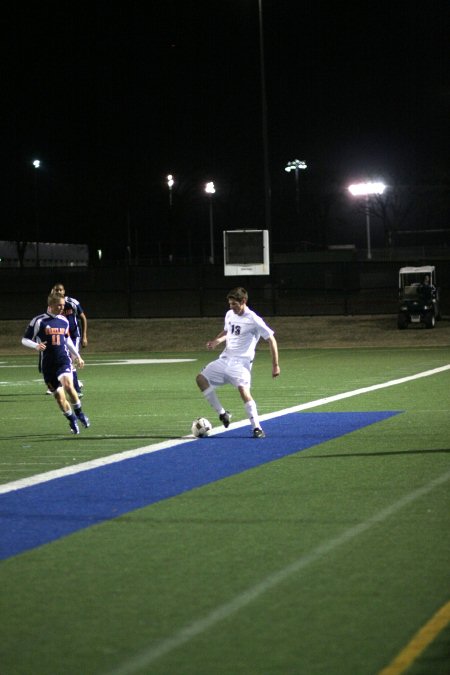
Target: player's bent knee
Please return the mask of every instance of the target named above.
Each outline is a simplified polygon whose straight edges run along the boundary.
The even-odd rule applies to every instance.
[[[206,390],[204,389],[208,388],[209,384],[208,380],[200,373],[196,376],[196,382],[198,386],[201,390]]]

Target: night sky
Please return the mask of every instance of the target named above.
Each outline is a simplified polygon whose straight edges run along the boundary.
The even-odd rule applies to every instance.
[[[264,227],[265,211],[258,0],[131,2],[115,5],[94,0],[90,3],[18,2],[6,20],[5,59],[7,101],[3,130],[3,199],[1,239],[34,238],[36,206],[38,202],[40,240],[81,242],[116,252],[131,244],[150,254],[157,245],[169,250],[187,240],[207,239],[208,199],[202,190],[206,181],[215,180],[214,213],[217,228]],[[313,205],[352,182],[377,177],[390,184],[431,186],[449,182],[450,114],[450,6],[447,1],[341,3],[322,0],[262,0],[269,165],[272,193],[271,210],[273,242],[295,241],[300,217],[304,239],[314,240],[317,228]],[[307,161],[308,169],[301,176],[301,214],[295,212],[295,178],[283,170],[287,162],[296,158]],[[339,243],[337,215],[326,239],[318,237],[317,243]],[[169,172],[175,176],[171,214],[165,177]],[[36,156],[43,162],[38,177],[30,163]]]

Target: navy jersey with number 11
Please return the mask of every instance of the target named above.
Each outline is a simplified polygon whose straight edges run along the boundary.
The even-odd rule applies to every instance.
[[[35,342],[46,344],[46,349],[41,352],[42,356],[42,365],[43,369],[47,370],[59,369],[62,365],[71,365],[70,353],[66,343],[69,336],[69,322],[64,316],[45,313],[33,318],[26,330],[24,337]]]

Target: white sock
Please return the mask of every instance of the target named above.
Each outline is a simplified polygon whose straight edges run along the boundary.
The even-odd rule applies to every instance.
[[[253,399],[245,403],[245,409],[247,413],[248,419],[249,419],[253,429],[260,428],[260,423],[256,405],[255,401]]]
[[[202,392],[204,396],[212,407],[216,410],[219,415],[224,413],[225,411],[218,398],[214,388],[210,385],[207,389]]]

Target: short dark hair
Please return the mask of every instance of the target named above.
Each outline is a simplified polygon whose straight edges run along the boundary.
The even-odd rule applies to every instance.
[[[241,287],[237,287],[233,289],[227,294],[227,300],[232,299],[233,299],[241,303],[248,300],[248,294],[245,288]]]
[[[65,291],[65,287],[63,283],[61,282],[57,282],[53,285],[51,293],[52,292],[60,293],[59,292],[61,291],[54,291],[54,289],[58,286],[62,287]]]

